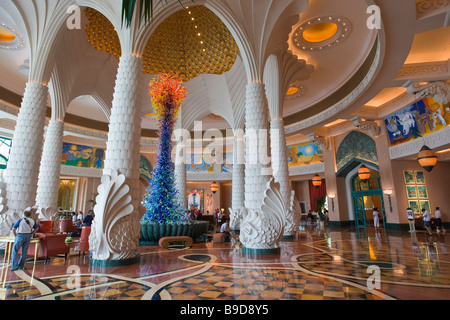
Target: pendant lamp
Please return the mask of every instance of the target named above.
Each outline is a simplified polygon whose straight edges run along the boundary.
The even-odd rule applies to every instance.
[[[435,166],[437,162],[437,157],[435,153],[428,147],[425,144],[421,149],[418,155],[417,159],[419,163],[426,171],[430,172]]]
[[[358,171],[358,176],[363,182],[367,182],[370,178],[370,170],[363,164]]]
[[[318,174],[316,174],[312,179],[312,183],[315,188],[319,188],[321,185],[322,184],[322,180]]]
[[[217,183],[214,181],[211,185],[210,187],[213,194],[214,194],[218,191],[218,187],[219,188]]]

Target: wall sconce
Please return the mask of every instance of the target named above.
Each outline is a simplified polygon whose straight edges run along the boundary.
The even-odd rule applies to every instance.
[[[383,190],[383,193],[387,195],[388,195],[389,199],[389,204],[391,214],[392,212],[392,208],[391,195],[393,194],[393,190],[391,189],[387,189]]]
[[[334,198],[337,196],[334,194],[329,194],[328,196],[332,201],[332,210],[334,213]]]

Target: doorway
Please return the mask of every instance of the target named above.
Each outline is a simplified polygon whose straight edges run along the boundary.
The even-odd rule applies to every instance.
[[[376,207],[381,214],[380,226],[385,227],[386,218],[385,215],[383,196],[380,179],[379,172],[371,169],[371,178],[367,181],[362,181],[356,174],[352,179],[352,196],[355,215],[355,226],[359,228],[374,227],[373,218],[373,212]]]

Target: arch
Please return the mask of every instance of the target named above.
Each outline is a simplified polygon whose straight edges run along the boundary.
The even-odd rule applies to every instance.
[[[336,154],[337,176],[346,177],[350,171],[351,171],[360,164],[363,163],[374,166],[378,169],[378,165],[379,165],[375,141],[367,135],[358,131],[351,131],[345,138],[340,145]]]

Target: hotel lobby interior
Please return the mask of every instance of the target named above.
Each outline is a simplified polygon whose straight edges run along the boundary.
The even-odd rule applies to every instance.
[[[171,0],[167,1],[101,0],[6,0],[0,3],[0,300],[172,300],[198,302],[305,300],[450,300],[450,232],[450,194],[448,190],[450,172],[450,1],[416,0]],[[10,255],[14,240],[10,229],[27,208],[39,227],[30,246],[24,269],[12,271]],[[431,214],[430,229],[425,226],[423,208]],[[82,222],[90,210],[94,216],[92,224]],[[169,81],[176,93],[162,90]],[[152,1],[151,11],[140,10]],[[84,217],[72,220],[72,211]],[[226,221],[226,234],[220,227]],[[170,312],[184,314],[179,308]]]

